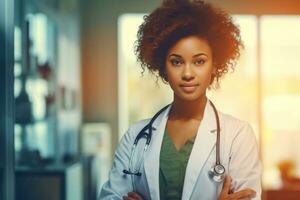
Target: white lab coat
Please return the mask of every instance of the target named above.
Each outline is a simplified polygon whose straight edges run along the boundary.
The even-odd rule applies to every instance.
[[[239,120],[229,115],[218,112],[220,120],[220,126],[221,130],[220,135],[220,159],[226,170],[226,173],[232,177],[232,188],[235,192],[245,188],[251,188],[257,192],[256,196],[253,200],[261,200],[261,166],[259,158],[256,139],[252,129],[248,123]],[[200,124],[191,154],[187,165],[182,196],[182,200],[216,200],[222,188],[222,183],[216,183],[209,178],[208,172],[215,163],[216,157],[215,151],[216,135],[216,121],[213,109],[207,100],[202,122]],[[98,199],[101,200],[122,199],[122,197],[132,190],[131,176],[123,174],[123,169],[128,169],[131,150],[135,139],[140,130],[148,123],[150,119],[136,122],[131,126],[121,140],[116,150],[112,168],[109,175],[109,179],[103,186]],[[134,178],[137,192],[143,195],[144,199],[159,200],[159,158],[162,141],[170,106],[152,123],[154,128],[150,145],[142,163],[141,170],[142,175]],[[142,154],[145,141],[143,138],[138,146],[136,151],[139,156]]]

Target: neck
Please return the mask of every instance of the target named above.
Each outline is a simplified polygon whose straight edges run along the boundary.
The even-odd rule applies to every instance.
[[[180,119],[187,120],[191,119],[202,120],[206,104],[207,100],[207,98],[205,94],[204,95],[200,97],[200,98],[193,101],[186,101],[179,98],[174,95],[174,100],[169,114],[169,118],[174,119]]]

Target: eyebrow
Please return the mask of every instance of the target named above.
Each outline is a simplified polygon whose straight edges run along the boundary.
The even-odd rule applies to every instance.
[[[204,56],[208,57],[208,55],[204,53],[201,53],[194,55],[193,58],[196,57],[203,55],[206,55]],[[173,56],[178,57],[182,58],[180,57],[183,57],[177,54],[172,54],[170,55],[169,56],[169,57]]]

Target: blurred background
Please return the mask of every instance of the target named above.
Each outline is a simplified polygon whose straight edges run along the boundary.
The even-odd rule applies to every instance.
[[[0,157],[0,199],[33,200],[94,200],[107,177],[116,145],[130,124],[138,120],[151,117],[160,108],[172,100],[171,89],[147,72],[141,75],[142,70],[136,60],[133,49],[138,27],[142,22],[144,16],[161,4],[161,0],[14,0],[1,0],[0,25],[1,81],[0,88],[1,100],[0,149],[3,153]],[[230,73],[222,80],[220,89],[208,91],[208,95],[215,103],[219,110],[235,116],[250,123],[255,131],[260,149],[260,154],[263,164],[263,200],[300,200],[300,153],[299,149],[300,131],[300,2],[295,0],[250,0],[206,0],[229,11],[240,28],[245,47],[234,73]]]

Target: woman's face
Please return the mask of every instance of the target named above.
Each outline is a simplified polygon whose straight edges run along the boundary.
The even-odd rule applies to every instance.
[[[200,38],[196,36],[188,36],[177,41],[169,50],[167,54],[166,61],[166,73],[167,79],[174,93],[174,97],[183,100],[193,101],[205,96],[207,87],[210,85],[212,74],[214,70],[213,64],[212,51],[208,43],[205,39]]]

